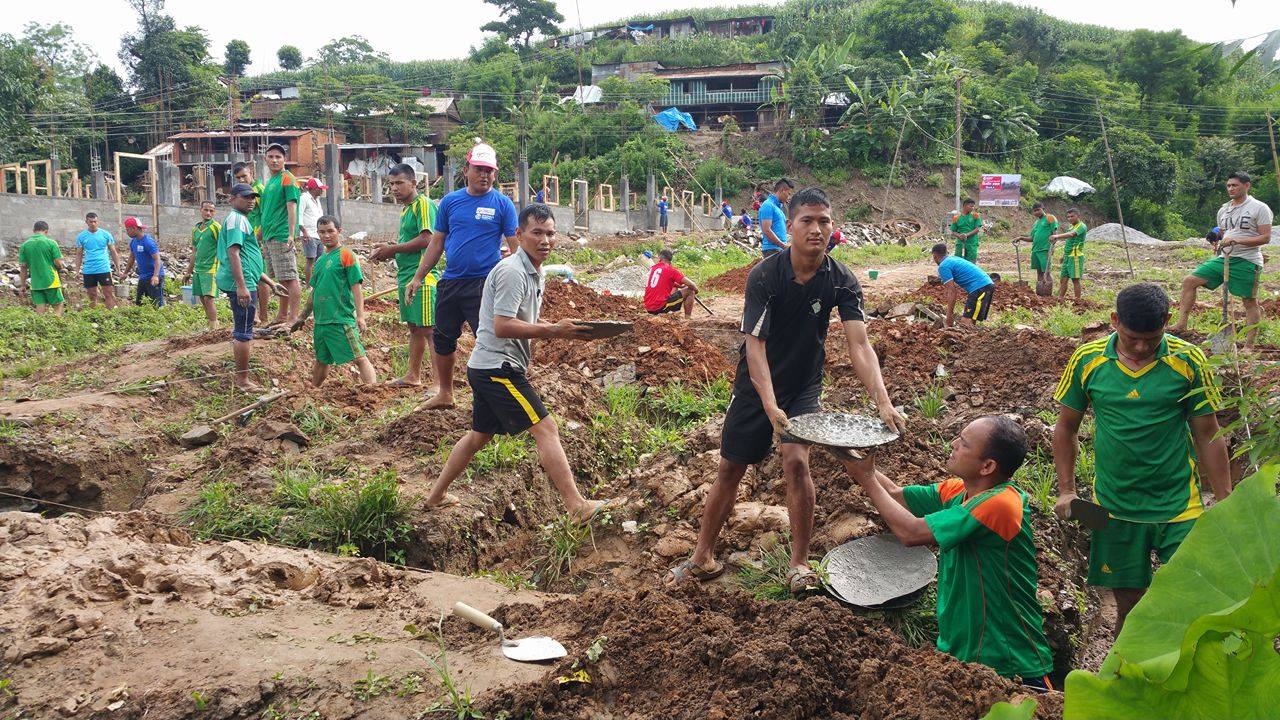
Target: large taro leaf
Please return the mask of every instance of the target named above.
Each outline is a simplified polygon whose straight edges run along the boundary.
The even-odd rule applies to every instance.
[[[1155,717],[1227,718],[1273,717],[1280,708],[1280,660],[1273,647],[1280,630],[1280,501],[1276,496],[1276,479],[1280,466],[1270,465],[1241,483],[1230,496],[1203,515],[1170,562],[1157,573],[1150,590],[1129,615],[1122,633],[1096,676],[1079,670],[1068,675],[1064,718]]]

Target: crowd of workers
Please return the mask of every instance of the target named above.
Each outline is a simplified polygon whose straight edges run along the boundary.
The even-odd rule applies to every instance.
[[[1255,318],[1262,245],[1270,240],[1271,210],[1248,194],[1251,179],[1233,172],[1211,241],[1219,253],[1183,281],[1179,323],[1170,328],[1171,300],[1155,283],[1130,284],[1116,296],[1111,335],[1080,345],[1061,372],[1053,447],[1059,494],[1055,510],[1067,517],[1074,499],[1079,428],[1091,408],[1095,418],[1095,500],[1113,516],[1108,527],[1091,533],[1088,583],[1115,591],[1118,631],[1152,579],[1152,554],[1167,563],[1205,508],[1200,483],[1203,474],[1217,500],[1232,490],[1226,442],[1218,433],[1219,395],[1212,371],[1201,349],[1169,333],[1184,328],[1197,288],[1227,285]],[[464,323],[477,338],[465,366],[472,402],[470,430],[454,445],[424,502],[431,511],[461,502],[448,489],[495,434],[532,434],[542,466],[573,518],[587,521],[610,501],[586,499],[577,487],[554,420],[529,380],[532,339],[591,340],[591,328],[574,320],[543,322],[544,265],[557,242],[552,209],[536,202],[520,210],[494,186],[499,161],[493,147],[477,143],[466,158],[465,185],[436,203],[418,192],[415,170],[401,163],[390,170],[391,192],[401,207],[398,241],[374,247],[370,262],[395,260],[399,317],[408,330],[408,369],[392,385],[421,387],[429,354],[433,384],[423,408],[430,410],[454,405],[453,370]],[[908,433],[907,419],[891,403],[867,330],[862,287],[852,271],[829,255],[835,231],[830,201],[822,191],[781,179],[757,207],[763,258],[748,275],[741,326],[743,340],[721,436],[719,465],[705,500],[695,549],[665,577],[668,584],[711,580],[725,571],[714,552],[746,471],[776,450],[781,457],[790,530],[790,591],[799,595],[821,585],[810,558],[816,494],[810,473],[810,447],[788,435],[789,418],[821,410],[829,316],[835,309],[854,371],[886,427]],[[862,488],[890,530],[906,545],[935,544],[940,550],[938,589],[939,649],[1039,689],[1051,689],[1052,656],[1043,631],[1029,497],[1012,479],[1029,454],[1023,427],[1005,415],[991,415],[968,423],[952,442],[947,467],[953,478],[931,485],[909,485],[876,469],[874,455],[836,454],[851,480]],[[310,317],[315,359],[310,382],[319,387],[332,366],[354,362],[363,383],[377,382],[360,340],[366,325],[361,262],[344,244],[342,221],[319,210],[324,185],[313,179],[304,187],[284,167],[284,148],[275,144],[265,152],[271,177],[256,183],[250,165],[238,166],[225,219],[207,202],[193,231],[192,289],[216,325],[215,297],[222,293],[231,305],[235,387],[258,392],[248,373],[256,322],[266,322],[268,292],[281,297],[273,325],[299,331]],[[951,294],[945,322],[952,325],[957,292],[967,293],[962,322],[981,322],[990,310],[996,283],[978,264],[983,222],[968,199],[950,223],[956,252],[942,242],[930,248],[940,278]],[[1032,269],[1047,276],[1054,243],[1064,241],[1060,296],[1071,279],[1080,298],[1087,228],[1073,208],[1062,225],[1037,202],[1030,235]],[[18,255],[36,311],[61,307],[62,252],[41,221]],[[91,213],[76,243],[85,287],[112,308],[118,258],[112,237]],[[698,286],[672,265],[672,252],[661,249],[646,282],[644,306],[648,313],[691,312]],[[163,303],[164,268],[156,242],[135,218],[127,219],[130,255],[123,272],[139,271],[135,302]],[[298,274],[296,244],[304,249],[305,274]],[[300,278],[312,288],[304,306]]]

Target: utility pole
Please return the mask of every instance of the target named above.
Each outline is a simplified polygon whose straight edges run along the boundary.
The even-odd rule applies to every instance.
[[[955,158],[954,179],[954,196],[955,212],[959,213],[961,206],[961,163],[962,143],[961,139],[962,117],[962,108],[961,87],[963,76],[958,74],[955,80],[955,126],[954,149]]]
[[[1112,156],[1107,135],[1104,118],[1099,101],[1095,97],[1095,104],[1104,143],[1104,148],[1107,158],[1115,203],[1121,229],[1122,241],[1124,246],[1130,279],[1136,278],[1134,272],[1127,242],[1127,231],[1119,198],[1119,189],[1117,185]]]
[[[1277,183],[1280,184],[1280,156],[1277,155],[1277,149],[1274,131],[1274,120],[1269,110],[1267,116],[1269,140],[1270,140],[1270,147],[1276,174]]]

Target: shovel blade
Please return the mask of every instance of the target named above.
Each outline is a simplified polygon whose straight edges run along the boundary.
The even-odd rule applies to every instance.
[[[1230,354],[1234,340],[1234,333],[1231,326],[1228,326],[1207,338],[1210,346],[1211,353],[1215,355],[1225,355]]]
[[[1070,517],[1076,520],[1086,527],[1092,530],[1104,530],[1109,524],[1110,516],[1105,508],[1080,498],[1076,498],[1070,502]]]
[[[507,658],[521,662],[538,662],[563,658],[567,653],[566,649],[555,639],[543,636],[536,636],[506,642],[502,646],[502,651]]]

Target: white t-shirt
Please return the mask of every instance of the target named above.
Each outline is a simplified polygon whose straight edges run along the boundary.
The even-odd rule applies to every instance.
[[[313,196],[309,191],[303,190],[299,200],[299,223],[301,227],[305,228],[309,237],[313,239],[318,239],[317,226],[318,219],[324,214],[319,199]]]
[[[1256,237],[1259,233],[1259,226],[1272,224],[1273,214],[1270,208],[1264,203],[1251,196],[1247,196],[1239,205],[1230,200],[1222,205],[1217,214],[1217,225],[1222,230],[1224,239],[1235,238]],[[1261,267],[1264,263],[1262,247],[1237,247],[1230,248],[1229,255],[1243,259]]]

